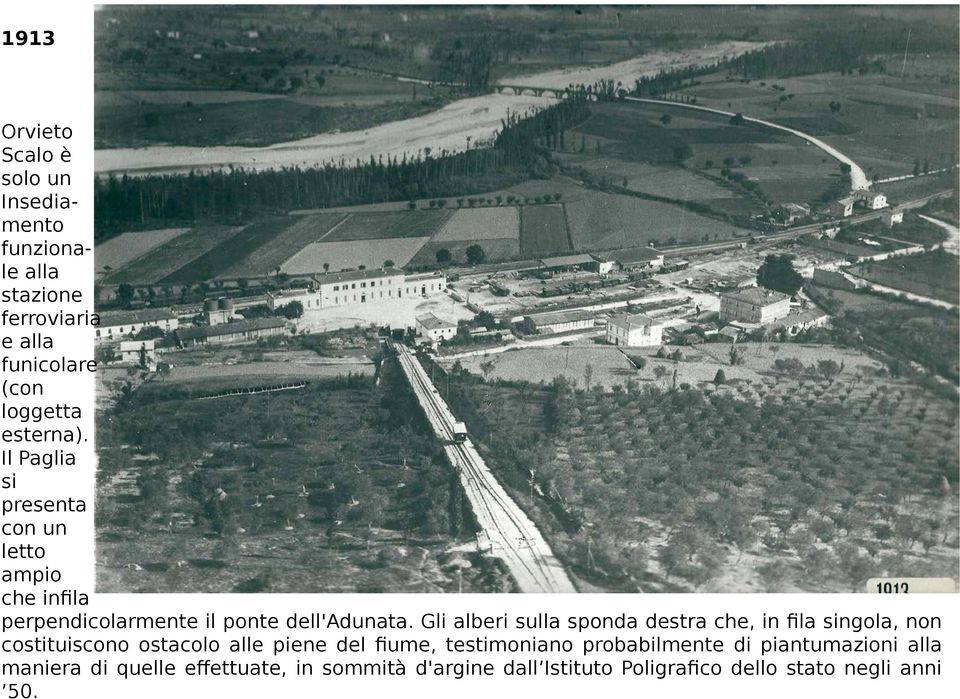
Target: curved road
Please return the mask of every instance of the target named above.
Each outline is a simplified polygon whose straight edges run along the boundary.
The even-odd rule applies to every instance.
[[[851,191],[870,188],[871,183],[862,168],[853,160],[835,148],[817,138],[798,130],[768,121],[742,115],[745,122],[749,122],[789,133],[805,140],[819,148],[838,161],[850,166]],[[657,104],[674,107],[679,107],[733,117],[736,113],[709,107],[648,98],[624,97],[625,101]]]

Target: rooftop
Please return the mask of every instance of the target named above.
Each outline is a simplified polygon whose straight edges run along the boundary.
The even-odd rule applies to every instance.
[[[106,312],[100,314],[100,327],[106,327],[119,326],[176,319],[178,317],[169,311],[161,309],[143,309],[139,310]]]
[[[559,267],[580,265],[589,264],[595,264],[596,260],[591,255],[585,254],[578,254],[576,255],[571,255],[543,258],[539,262],[546,267]]]
[[[586,320],[593,320],[595,316],[595,312],[582,310],[566,310],[531,314],[524,317],[539,326],[581,321]]]
[[[620,264],[628,264],[636,262],[659,259],[665,254],[651,247],[635,247],[612,251],[597,256],[604,261],[614,261]]]
[[[287,322],[281,318],[257,318],[209,326],[177,329],[177,335],[182,340],[231,335],[245,332],[283,327]]]
[[[380,269],[369,269],[348,271],[315,275],[314,280],[319,284],[326,284],[347,282],[394,276],[404,276],[404,270],[394,267]]]
[[[431,313],[430,313],[417,317],[417,322],[428,330],[435,330],[456,327],[458,326],[455,322],[442,319]]]
[[[655,326],[655,321],[648,316],[641,314],[619,314],[610,318],[609,323],[613,324],[628,330],[639,327]]]
[[[789,296],[779,292],[757,287],[753,287],[728,293],[721,294],[721,298],[726,298],[743,303],[747,303],[760,306],[766,306],[786,300],[789,300]]]

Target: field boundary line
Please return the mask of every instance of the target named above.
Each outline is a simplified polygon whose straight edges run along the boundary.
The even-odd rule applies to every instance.
[[[566,230],[566,237],[570,252],[574,252],[576,249],[573,242],[570,223],[567,211],[566,202],[562,202],[561,206],[563,213],[564,223]]]
[[[355,214],[352,213],[345,213],[342,219],[335,224],[330,228],[322,235],[311,243],[309,244],[320,242],[325,238],[331,234],[335,230],[341,226],[349,219]],[[290,256],[291,258],[301,251],[296,251],[298,252]],[[285,262],[289,260],[289,258]]]

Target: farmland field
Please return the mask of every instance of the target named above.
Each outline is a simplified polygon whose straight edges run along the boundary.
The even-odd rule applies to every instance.
[[[426,243],[408,263],[412,267],[433,267],[437,265],[436,254],[439,249],[447,249],[451,254],[451,259],[453,264],[467,265],[466,252],[468,247],[475,244],[480,245],[484,252],[486,261],[491,262],[507,261],[518,257],[520,252],[519,240],[510,238],[482,239],[454,241],[431,241]]]
[[[517,240],[519,236],[519,215],[516,207],[497,207],[499,208],[467,209],[455,211],[433,238],[433,242],[485,240],[490,239],[512,239]]]
[[[340,271],[346,269],[354,269],[362,265],[371,269],[383,267],[386,260],[392,260],[397,267],[404,267],[429,239],[424,237],[419,238],[408,237],[404,238],[371,239],[331,242],[324,241],[310,244],[281,264],[281,271],[288,274],[307,274],[323,272],[325,263],[329,265],[329,271]]]
[[[960,267],[957,256],[941,250],[923,254],[897,257],[880,261],[868,261],[849,268],[852,274],[882,285],[958,304],[960,293]]]
[[[173,228],[169,229],[141,231],[123,233],[96,246],[94,252],[95,266],[98,275],[106,274],[119,269],[143,255],[187,232],[190,228]]]
[[[655,246],[683,242],[700,242],[705,239],[727,239],[745,233],[734,226],[696,214],[676,205],[644,200],[626,195],[592,192],[581,200],[566,205],[574,245],[577,250],[600,250],[645,245],[652,242]]]
[[[177,271],[192,261],[236,235],[242,229],[221,225],[210,225],[197,227],[156,248],[146,255],[140,257],[123,268],[106,276],[103,281],[110,284],[131,283],[149,284],[156,283]]]
[[[521,209],[520,216],[520,251],[522,255],[532,257],[564,252],[571,250],[566,220],[562,205],[543,205],[541,206],[526,206]]]
[[[572,132],[562,158],[573,165],[581,165],[597,177],[603,176],[607,159],[611,161],[607,178],[618,185],[625,179],[629,188],[658,195],[710,204],[717,199],[739,199],[739,207],[727,200],[717,208],[729,212],[748,213],[758,207],[749,194],[732,186],[727,190],[701,177],[699,185],[693,185],[694,173],[679,174],[679,181],[664,181],[662,187],[654,177],[632,182],[630,168],[619,163],[644,163],[683,173],[677,166],[677,150],[689,147],[684,158],[685,167],[719,177],[724,166],[740,173],[776,202],[804,202],[817,200],[840,175],[836,162],[816,148],[798,138],[759,126],[750,125],[732,126],[728,117],[690,110],[667,104],[616,103],[599,105],[591,110],[592,116]],[[727,192],[723,197],[717,196],[721,190]]]
[[[382,383],[358,376],[314,381],[306,389],[201,401],[182,398],[183,386],[146,385],[123,406],[98,414],[99,465],[96,502],[99,591],[184,592],[256,592],[457,591],[461,576],[464,591],[506,591],[512,586],[496,564],[473,553],[449,553],[449,545],[473,540],[475,524],[457,481],[396,368],[387,363]]]
[[[395,211],[393,212],[360,212],[351,214],[347,220],[323,237],[322,242],[358,241],[385,238],[410,238],[431,237],[454,213],[447,211]]]
[[[291,218],[291,224],[261,246],[253,250],[243,259],[223,271],[220,276],[224,278],[233,278],[270,275],[286,261],[311,243],[319,239],[344,218],[344,214],[317,214]]]
[[[768,347],[751,372],[724,385],[670,389],[633,380],[624,380],[613,394],[571,387],[569,381],[547,386],[523,385],[519,376],[497,384],[451,374],[453,408],[465,417],[480,450],[519,503],[542,528],[559,558],[586,584],[617,591],[859,591],[872,575],[951,575],[957,566],[957,404],[906,381],[893,379],[871,359],[854,360],[854,351],[834,378],[788,375],[768,369],[779,355]],[[814,347],[798,355],[806,365],[834,355],[833,348]]]
[[[697,104],[733,111],[807,131],[834,146],[858,162],[871,178],[909,174],[916,163],[928,162],[931,169],[957,162],[958,144],[956,122],[959,106],[954,82],[941,80],[941,76],[951,74],[956,81],[956,61],[954,57],[935,69],[941,74],[907,74],[900,78],[899,72],[844,76],[832,73],[750,82],[728,81],[723,73],[702,78],[701,84],[683,90],[683,94],[697,97]],[[901,57],[886,57],[887,62],[899,65]],[[838,111],[830,111],[830,102],[841,105]]]
[[[609,388],[615,384],[622,384],[636,373],[629,360],[617,348],[610,346],[586,346],[578,345],[570,347],[542,347],[518,349],[488,356],[465,357],[460,360],[464,369],[478,375],[484,375],[480,365],[491,361],[492,366],[487,377],[491,380],[520,381],[549,384],[558,376],[564,376],[573,384],[583,387],[589,374],[590,386],[599,385]]]
[[[294,223],[295,219],[285,216],[278,216],[261,219],[243,227],[233,236],[227,239],[161,280],[165,283],[190,283],[214,278],[219,276],[244,259],[252,252],[263,246],[270,246],[276,237]]]

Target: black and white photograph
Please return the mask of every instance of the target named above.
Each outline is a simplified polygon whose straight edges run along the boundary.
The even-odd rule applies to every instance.
[[[956,577],[960,565],[958,427],[960,412],[960,54],[958,5],[630,5],[106,5],[93,10],[96,427],[95,590],[106,593],[477,593],[869,592],[869,580]]]

